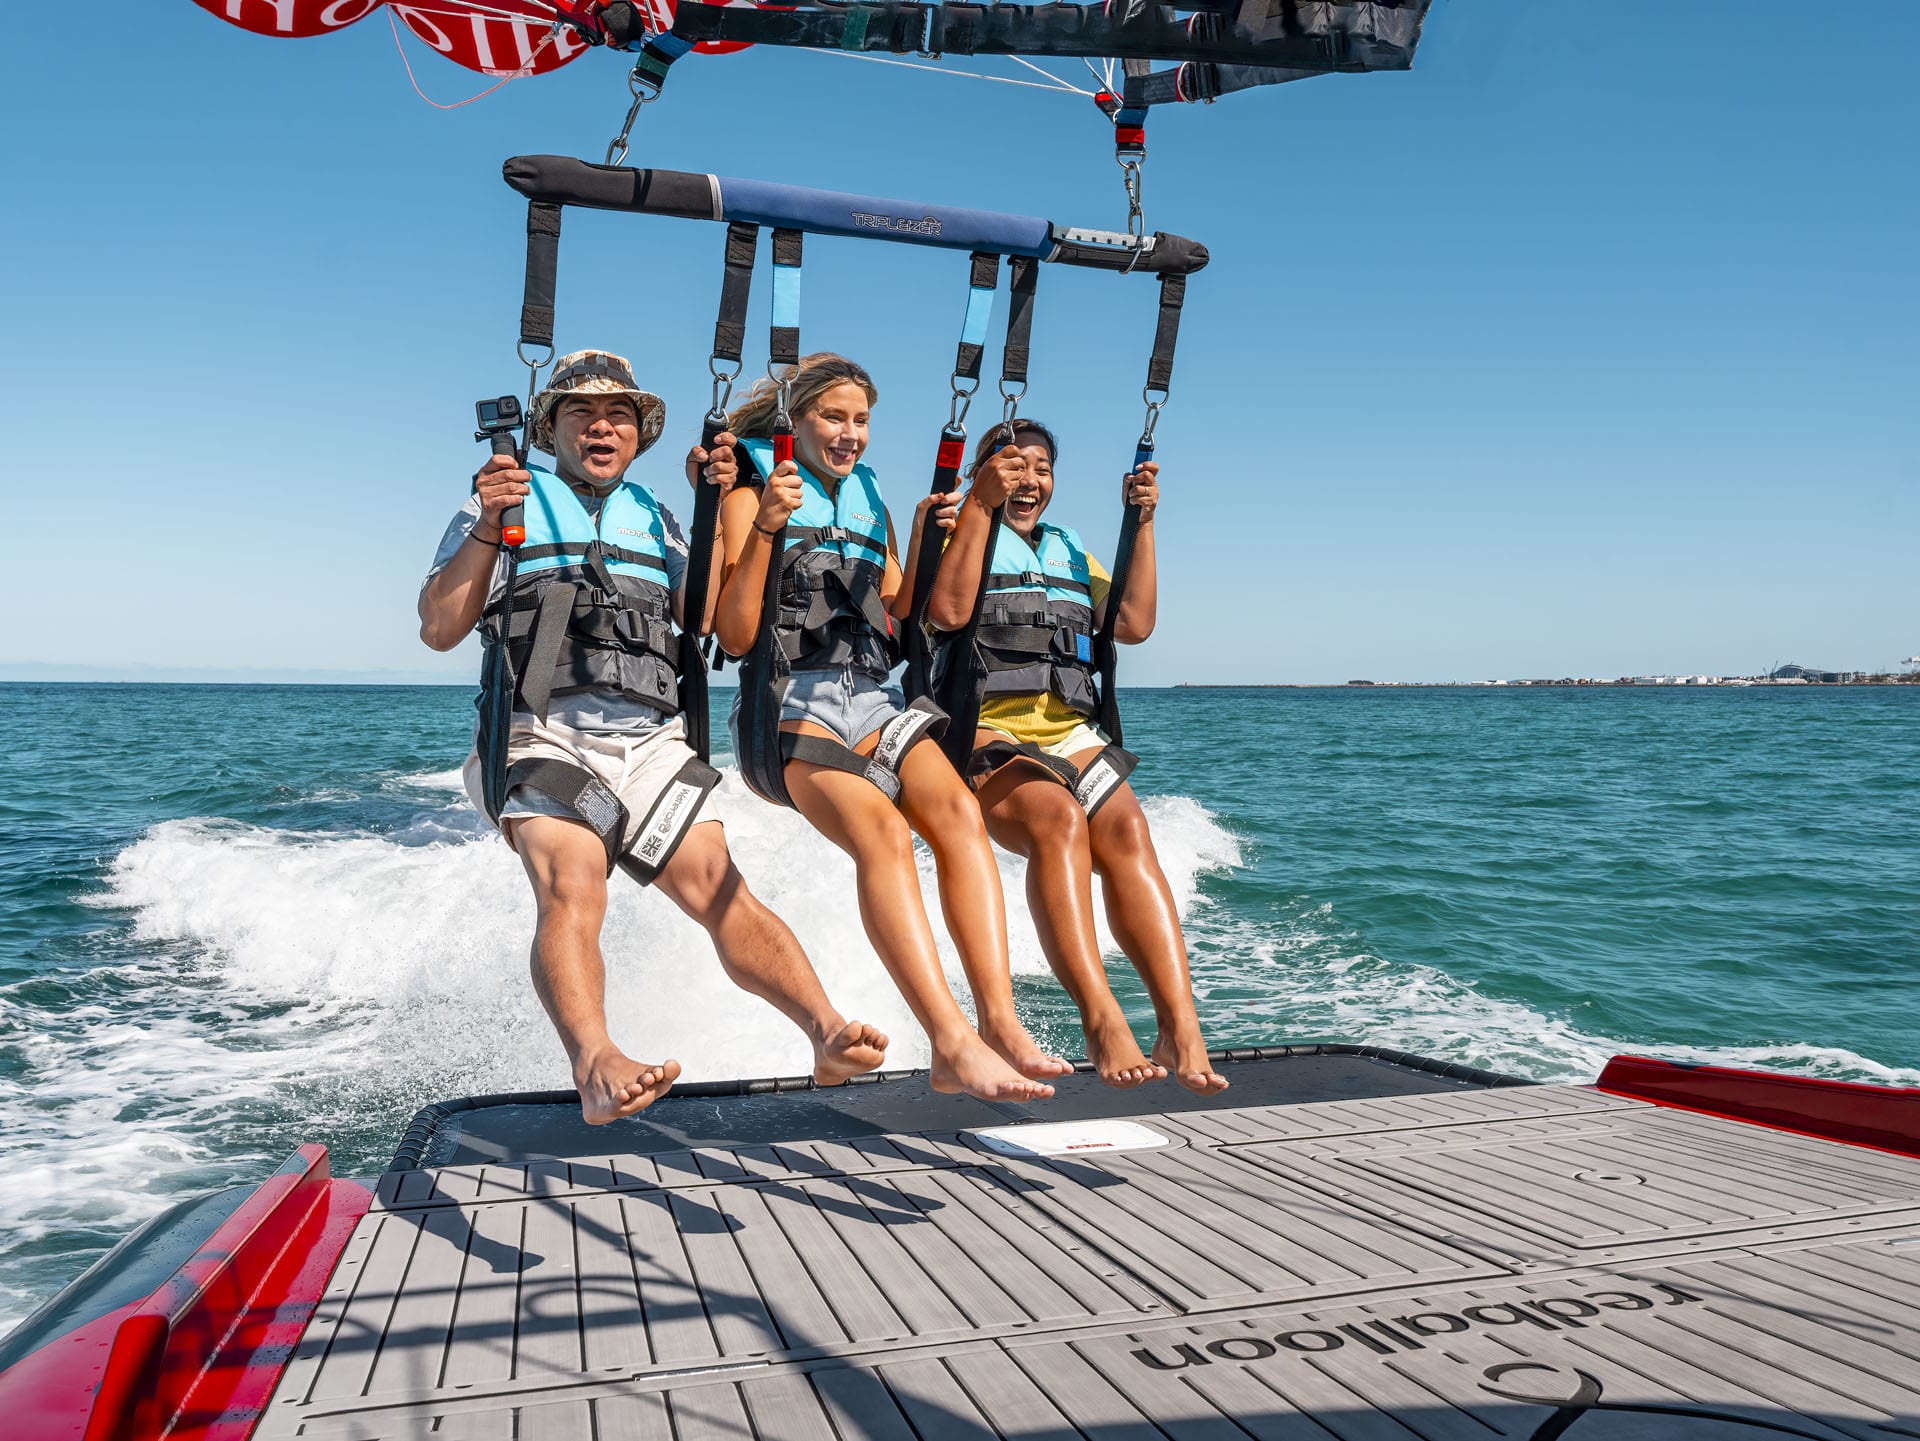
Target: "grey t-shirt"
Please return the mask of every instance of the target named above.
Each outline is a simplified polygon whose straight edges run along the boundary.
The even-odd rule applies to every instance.
[[[629,735],[647,732],[669,721],[673,714],[613,691],[594,690],[553,697],[548,719],[579,731]],[[449,523],[422,584],[423,588],[447,566],[481,516],[479,496],[473,494]],[[678,594],[683,583],[688,551],[686,537],[670,511],[660,503],[669,589]],[[496,560],[488,603],[502,595],[508,562],[503,552]],[[604,498],[576,493],[596,523]]]

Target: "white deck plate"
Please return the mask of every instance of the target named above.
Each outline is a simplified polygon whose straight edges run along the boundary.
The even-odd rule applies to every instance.
[[[1482,1441],[1486,1438],[1920,1438],[1920,1161],[1654,1107],[1576,1087],[1537,1087],[1140,1118],[1177,1144],[1154,1150],[1001,1158],[962,1134],[408,1173],[386,1178],[256,1434],[262,1438],[462,1437],[570,1441],[958,1441],[962,1438],[1085,1441]]]
[[[1173,1143],[1168,1135],[1139,1122],[1124,1120],[1092,1120],[1062,1123],[1046,1123],[975,1129],[966,1134],[999,1156],[1048,1158],[1052,1157],[1156,1149]]]

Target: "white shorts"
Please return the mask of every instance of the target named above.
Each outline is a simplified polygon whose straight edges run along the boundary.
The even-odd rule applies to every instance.
[[[527,713],[516,713],[509,740],[508,765],[530,758],[548,758],[576,764],[588,770],[617,796],[627,810],[627,843],[632,845],[647,817],[694,754],[685,739],[684,719],[677,715],[656,728],[634,734],[580,732],[551,719],[542,723]],[[503,821],[532,815],[579,819],[566,805],[530,787],[518,786],[510,791],[502,808]],[[484,813],[481,765],[477,751],[469,756],[462,772],[465,788],[474,805]],[[696,802],[695,824],[707,798],[703,793]]]
[[[1039,747],[1045,754],[1062,759],[1069,759],[1089,749],[1103,749],[1112,743],[1100,728],[1090,723],[1080,723],[1060,741]],[[996,727],[983,723],[980,729],[1020,744],[1018,737]]]

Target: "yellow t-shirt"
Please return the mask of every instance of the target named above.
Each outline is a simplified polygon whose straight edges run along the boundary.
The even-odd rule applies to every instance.
[[[996,696],[983,699],[979,716],[979,725],[1005,734],[1017,742],[1030,742],[1042,747],[1059,744],[1088,720],[1048,690],[1037,694]],[[1088,554],[1090,599],[1096,612],[1110,593],[1111,577],[1098,560]]]

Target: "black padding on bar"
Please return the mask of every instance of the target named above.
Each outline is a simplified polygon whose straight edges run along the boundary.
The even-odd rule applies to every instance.
[[[527,250],[520,332],[521,344],[551,348],[553,344],[558,254],[562,212],[560,206],[535,200],[529,204],[527,223]]]
[[[1129,264],[1134,252],[1124,247],[1086,245],[1061,237],[1056,226],[1056,248],[1048,258],[1050,262],[1089,268],[1157,274],[1173,273],[1188,274],[1204,268],[1211,260],[1205,244],[1180,236],[1163,232],[1154,234],[1152,249],[1139,257],[1137,264]]]
[[[1181,310],[1185,297],[1187,278],[1182,274],[1163,274],[1160,281],[1161,289],[1158,318],[1146,383],[1149,388],[1167,389],[1170,385]]]
[[[995,253],[985,252],[973,252],[970,262],[970,288],[993,289],[998,283],[999,256]]]
[[[738,363],[741,359],[745,338],[746,321],[758,238],[758,227],[749,224],[733,223],[728,228],[722,289],[713,345],[714,359]]]
[[[1001,377],[1002,385],[1026,383],[1028,373],[1033,304],[1040,264],[1028,257],[1013,257],[1010,264],[1009,309]]]
[[[538,155],[513,157],[503,164],[503,176],[510,186],[532,200],[600,209],[634,211],[703,220],[719,220],[713,180],[710,175],[664,170],[649,170],[596,164],[565,156]]]
[[[773,232],[772,238],[773,242],[772,249],[773,263],[780,266],[797,267],[803,263],[803,232],[796,229],[777,228]]]
[[[1102,4],[926,4],[905,0],[853,5],[801,4],[776,10],[733,8],[685,0],[675,10],[673,33],[691,41],[721,40],[812,48],[975,55],[1001,54],[1212,62],[1305,70],[1315,73],[1410,69],[1425,8],[1408,5],[1410,23],[1394,29],[1373,24],[1372,7],[1328,7],[1335,13],[1318,27],[1301,24],[1292,0],[1271,7],[1275,15],[1261,24],[1229,23],[1225,16],[1203,15],[1191,27],[1170,4],[1145,4],[1129,19],[1120,5],[1110,15]],[[862,24],[857,33],[849,22],[851,13]]]
[[[799,331],[797,327],[772,327],[770,331],[769,364],[795,366],[799,361]]]

